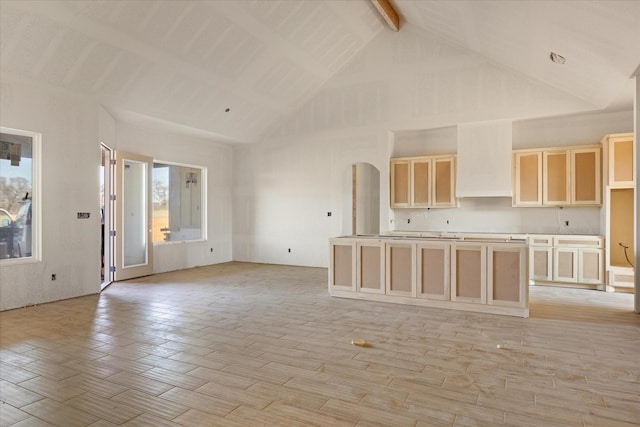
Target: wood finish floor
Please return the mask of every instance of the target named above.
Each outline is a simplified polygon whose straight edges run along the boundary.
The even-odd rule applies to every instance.
[[[5,426],[252,426],[267,425],[368,426],[617,426],[640,425],[640,316],[632,313],[632,295],[536,286],[531,289],[531,315],[529,319],[332,298],[327,295],[327,269],[229,263],[112,284],[101,294],[0,313],[0,425]],[[366,339],[370,347],[351,346],[351,339]]]

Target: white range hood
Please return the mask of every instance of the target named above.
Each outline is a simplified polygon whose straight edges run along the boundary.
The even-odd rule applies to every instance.
[[[500,120],[498,121],[491,121],[457,124],[457,158],[456,197],[462,198],[469,197],[512,197],[512,120]]]

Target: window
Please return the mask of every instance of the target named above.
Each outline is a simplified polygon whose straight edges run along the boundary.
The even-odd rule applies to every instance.
[[[35,207],[37,203],[37,184],[39,153],[41,135],[36,133],[5,128],[0,128],[0,260],[14,259],[35,257],[38,253],[37,239],[39,227],[39,217],[36,213]]]
[[[199,240],[204,238],[203,217],[204,213],[202,208],[205,204],[204,180],[206,170],[198,167],[163,163],[154,163],[152,188],[153,202],[153,243],[164,242]]]

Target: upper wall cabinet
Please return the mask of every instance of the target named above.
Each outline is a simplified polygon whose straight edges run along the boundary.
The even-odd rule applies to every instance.
[[[455,156],[451,155],[444,156],[428,156],[391,159],[390,166],[391,208],[427,208],[454,207],[458,205],[455,196]]]
[[[601,166],[600,153],[601,149],[599,145],[570,147],[542,150],[520,150],[514,152],[514,190],[513,205],[521,207],[532,206],[596,206],[601,204]]]
[[[570,150],[571,166],[571,192],[570,199],[571,205],[601,205],[601,187],[602,183],[601,174],[601,161],[600,154],[601,150],[600,146],[588,147]]]
[[[633,133],[625,133],[621,134],[613,134],[605,136],[602,141],[606,149],[608,146],[608,186],[618,188],[631,188],[634,186],[633,165],[634,156],[633,149]]]
[[[515,152],[514,155],[514,205],[519,206],[542,206],[542,152]]]

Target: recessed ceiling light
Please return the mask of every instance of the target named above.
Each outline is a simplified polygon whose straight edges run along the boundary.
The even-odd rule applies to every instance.
[[[550,60],[555,63],[560,64],[564,64],[566,61],[565,57],[554,52],[551,52],[549,56]]]

